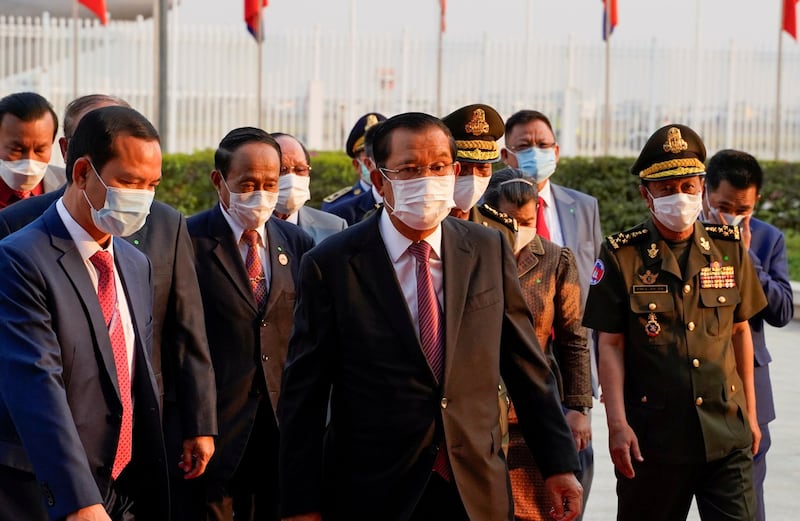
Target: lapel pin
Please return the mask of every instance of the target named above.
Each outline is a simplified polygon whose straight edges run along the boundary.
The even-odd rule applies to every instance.
[[[281,265],[285,266],[287,265],[289,261],[288,257],[285,253],[281,252],[278,256],[278,261]],[[279,248],[280,252],[281,248]]]

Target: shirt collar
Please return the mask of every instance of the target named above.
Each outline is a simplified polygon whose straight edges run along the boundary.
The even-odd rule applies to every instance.
[[[390,258],[393,264],[405,253],[413,241],[403,235],[396,229],[389,216],[389,212],[384,209],[381,213],[379,224],[379,230]],[[433,232],[423,240],[431,246],[433,258],[441,259],[441,247],[442,231],[440,223]]]
[[[550,208],[553,207],[554,199],[549,180],[545,184],[545,186],[538,191],[538,196],[544,200],[546,208]]]
[[[56,209],[62,221],[76,246],[79,253],[84,261],[88,261],[95,253],[103,249],[91,236],[72,216],[66,208],[63,202],[63,197],[56,202]],[[113,259],[113,237],[105,251],[109,252]]]
[[[219,206],[223,216],[233,232],[234,239],[238,245],[241,241],[242,235],[246,230],[233,219],[224,207],[220,200]],[[266,223],[265,225],[256,230],[260,238],[261,244],[262,247],[266,247],[267,242],[266,241],[265,231]]]

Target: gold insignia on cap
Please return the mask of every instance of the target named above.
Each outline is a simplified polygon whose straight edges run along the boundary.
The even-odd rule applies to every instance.
[[[667,141],[663,145],[664,152],[670,152],[674,154],[677,154],[688,149],[688,143],[682,138],[680,129],[676,127],[672,127],[667,132]]]
[[[485,118],[485,110],[478,108],[473,111],[472,117],[469,122],[465,126],[465,131],[474,135],[477,136],[488,133],[490,129],[490,127]]]
[[[374,114],[369,114],[366,119],[364,130],[365,132],[370,128],[376,124],[378,123],[378,119],[376,115]]]
[[[655,243],[651,243],[651,247],[647,250],[649,258],[654,259],[655,259],[659,251],[659,249],[657,248]]]

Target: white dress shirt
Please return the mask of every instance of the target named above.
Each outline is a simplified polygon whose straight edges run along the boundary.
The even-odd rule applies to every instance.
[[[417,261],[407,249],[413,242],[398,231],[390,220],[388,212],[384,210],[380,213],[379,230],[387,252],[394,268],[395,274],[405,299],[418,339],[419,337],[419,317],[417,299],[417,281],[416,277]],[[432,234],[423,240],[431,246],[430,267],[432,280],[440,307],[444,313],[443,277],[443,266],[441,254],[441,246],[442,232],[440,224]]]
[[[99,276],[97,270],[89,259],[97,252],[103,250],[100,246],[89,234],[71,215],[63,203],[63,197],[55,203],[58,214],[71,237],[83,261],[95,290],[97,293]],[[127,354],[129,374],[132,379],[134,373],[133,358],[135,339],[135,335],[125,290],[117,271],[116,263],[112,263],[117,299],[117,310],[119,318],[122,322]],[[113,261],[114,255],[112,238],[106,250],[110,253]]]
[[[564,241],[554,197],[551,188],[549,179],[538,193],[539,197],[543,199],[545,203],[544,213],[545,219],[550,236],[550,241],[555,243],[560,246],[564,247]]]

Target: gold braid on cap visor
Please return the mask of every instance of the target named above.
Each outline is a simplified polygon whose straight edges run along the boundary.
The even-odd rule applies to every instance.
[[[705,173],[705,167],[703,163],[695,158],[686,158],[684,159],[675,159],[657,163],[654,164],[639,173],[639,178],[650,180],[654,180],[671,177]]]
[[[489,161],[497,159],[499,156],[498,148],[495,141],[477,140],[456,140],[457,154],[457,158],[479,161]]]
[[[356,153],[364,148],[365,137],[361,135],[354,143],[351,150],[351,153],[356,154]]]

